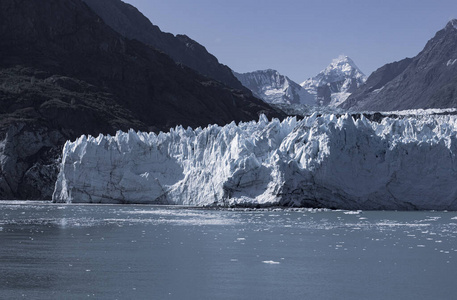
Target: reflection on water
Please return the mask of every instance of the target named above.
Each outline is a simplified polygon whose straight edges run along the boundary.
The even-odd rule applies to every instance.
[[[457,290],[454,280],[457,274],[457,212],[396,212],[340,211],[305,209],[281,210],[209,210],[178,207],[123,205],[67,205],[9,202],[0,206],[0,298],[11,299],[23,297],[41,299],[85,298],[110,299],[138,298],[173,299],[277,299],[282,298],[337,299],[413,299],[451,299]]]

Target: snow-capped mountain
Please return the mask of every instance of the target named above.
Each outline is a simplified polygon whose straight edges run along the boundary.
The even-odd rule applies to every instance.
[[[229,206],[264,206],[271,205],[360,209],[422,209],[457,210],[456,160],[453,155],[457,152],[457,116],[415,112],[412,116],[354,115],[314,114],[299,120],[294,117],[269,121],[263,114],[258,122],[232,123],[223,127],[215,125],[196,129],[177,127],[166,133],[119,132],[114,136],[82,136],[74,142],[67,142],[63,149],[62,162],[53,197],[56,202],[123,203],[140,203]]]
[[[269,69],[267,70],[261,70],[242,74],[234,72],[235,77],[246,87],[250,89],[253,93],[253,94],[266,102],[271,104],[282,105],[296,104],[315,105],[315,97],[309,93],[298,84],[290,79],[286,76],[282,75],[276,70]]]
[[[340,56],[333,60],[330,65],[314,77],[308,79],[301,84],[302,87],[311,94],[315,96],[317,105],[336,107],[346,100],[351,93],[353,92],[366,81],[366,77],[363,73],[348,56]]]

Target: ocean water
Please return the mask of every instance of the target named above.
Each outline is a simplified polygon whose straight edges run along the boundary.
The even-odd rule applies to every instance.
[[[455,299],[457,292],[457,212],[417,212],[298,210],[210,210],[177,207],[125,205],[61,205],[46,203],[7,202],[0,205],[0,299],[259,299]]]

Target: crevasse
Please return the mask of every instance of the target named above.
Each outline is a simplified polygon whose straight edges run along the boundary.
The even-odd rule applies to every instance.
[[[457,209],[457,174],[456,149],[457,117],[452,115],[427,115],[412,117],[384,118],[378,123],[367,119],[362,115],[356,118],[348,114],[340,116],[331,114],[321,115],[314,114],[301,120],[291,117],[281,121],[260,116],[259,121],[221,126],[214,125],[193,130],[176,127],[167,133],[119,132],[114,136],[82,136],[73,142],[67,142],[64,147],[62,161],[53,197],[55,202],[128,203],[141,203],[232,206],[266,206],[270,205],[320,207],[348,209]]]

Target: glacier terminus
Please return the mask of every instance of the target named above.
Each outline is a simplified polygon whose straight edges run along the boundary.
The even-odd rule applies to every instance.
[[[119,132],[114,136],[82,136],[73,142],[68,141],[64,146],[61,165],[53,196],[54,202],[103,203],[141,203],[203,206],[244,207],[282,206],[291,207],[320,207],[344,209],[392,209],[411,210],[416,209],[457,210],[457,117],[451,113],[413,112],[414,116],[403,115],[359,114],[313,114],[300,120],[295,117],[268,120],[263,114],[258,121],[233,123],[223,126],[213,125],[195,130],[178,126],[167,133]]]

